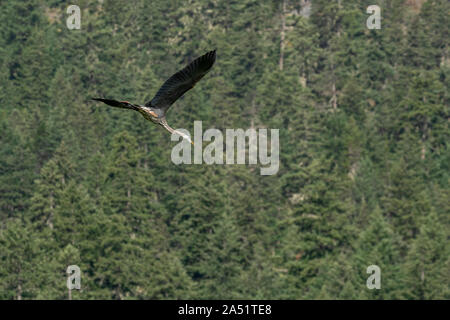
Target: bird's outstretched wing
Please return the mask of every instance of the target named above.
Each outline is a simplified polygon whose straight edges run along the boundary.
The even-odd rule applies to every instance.
[[[137,108],[133,105],[127,101],[119,101],[107,99],[97,98],[92,98],[92,100],[100,101],[106,104],[114,107],[130,109],[135,110],[137,110]]]
[[[162,86],[151,101],[146,103],[146,106],[156,108],[162,109],[165,111],[180,97],[194,86],[211,68],[215,62],[216,54],[216,50],[213,50],[196,59],[183,69],[170,77]]]

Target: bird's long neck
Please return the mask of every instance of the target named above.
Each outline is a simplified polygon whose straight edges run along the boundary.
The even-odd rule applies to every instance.
[[[159,124],[162,126],[171,133],[174,133],[176,130],[169,126],[165,118],[166,117],[161,117],[159,120]]]
[[[183,133],[177,130],[176,130],[169,126],[164,116],[159,119],[159,124],[161,125],[172,134],[175,133],[179,135],[190,142],[193,146],[194,145],[193,141],[190,138],[190,137]]]

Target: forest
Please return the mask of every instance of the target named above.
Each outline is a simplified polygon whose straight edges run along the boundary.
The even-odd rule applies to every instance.
[[[450,129],[449,0],[30,0],[24,1],[2,0],[0,8],[0,300],[168,299],[381,300],[390,299],[425,300],[450,299]],[[228,128],[279,129],[279,170],[273,175],[260,175],[261,164],[173,164],[170,156],[175,143],[168,132],[131,111],[113,108],[90,99],[96,96],[145,104],[169,76],[197,57],[215,48],[218,54],[211,72],[172,106],[166,117],[171,126],[193,132],[194,121],[202,121],[203,130],[214,128],[224,132]],[[76,265],[81,270],[81,290],[67,289],[68,266]],[[380,6],[380,28],[368,28],[368,6]],[[69,5],[80,7],[80,29],[68,28]],[[368,288],[368,266],[380,267],[380,288]]]

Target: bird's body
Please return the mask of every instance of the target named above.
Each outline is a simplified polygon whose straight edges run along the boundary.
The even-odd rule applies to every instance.
[[[114,107],[129,109],[137,111],[142,114],[145,119],[162,126],[171,133],[176,133],[193,143],[187,135],[175,130],[168,125],[166,119],[166,112],[174,102],[186,92],[195,86],[195,85],[211,68],[215,62],[216,50],[213,50],[196,59],[187,66],[170,77],[160,88],[152,100],[143,105],[132,104],[127,101],[120,101],[98,98],[93,98],[93,100],[97,100]]]
[[[138,108],[138,112],[141,113],[144,118],[150,121],[158,124],[163,115],[161,112],[158,112],[158,109],[151,108],[149,107],[141,106]]]

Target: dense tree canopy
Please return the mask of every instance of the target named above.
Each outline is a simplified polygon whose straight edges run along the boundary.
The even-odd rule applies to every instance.
[[[450,179],[449,122],[450,110],[449,1],[366,0],[152,0],[6,1],[0,1],[0,299],[68,299],[66,266],[79,265],[82,275],[82,289],[71,291],[71,299],[450,299],[450,268]],[[165,79],[196,57],[217,47],[217,59],[212,71],[168,111],[168,122],[175,128],[193,129],[194,120],[202,120],[204,128],[274,128],[280,130],[280,170],[273,176],[260,175],[259,165],[176,165],[170,161],[173,143],[167,133],[134,112],[112,108],[92,102],[91,97],[115,98],[143,104],[151,98]],[[81,30],[68,30],[66,8],[73,3],[81,8]],[[366,8],[377,3],[381,8],[381,29],[368,30]],[[381,268],[381,289],[368,290],[366,268],[372,264]]]

